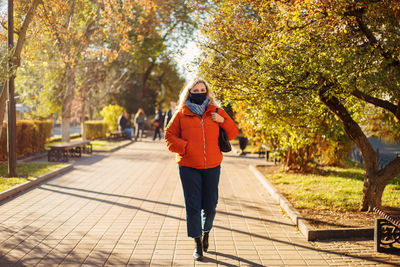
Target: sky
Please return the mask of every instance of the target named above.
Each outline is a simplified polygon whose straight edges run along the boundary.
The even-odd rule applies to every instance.
[[[6,12],[7,6],[7,2],[8,4],[7,0],[0,0],[0,13]]]
[[[182,55],[177,55],[176,58],[177,63],[179,71],[183,74],[186,80],[189,81],[196,77],[197,73],[197,69],[195,63],[196,59],[200,56],[201,52],[201,50],[197,45],[195,41],[189,41],[186,46],[182,51]]]

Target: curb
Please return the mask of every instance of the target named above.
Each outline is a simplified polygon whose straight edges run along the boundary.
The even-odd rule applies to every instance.
[[[239,155],[240,153],[233,144],[232,146],[231,144],[232,152],[234,152],[234,153]]]
[[[92,152],[113,152],[117,150],[127,146],[135,142],[131,140],[131,141],[128,142],[120,145],[116,146],[109,150],[95,150]]]
[[[28,162],[41,158],[46,157],[48,152],[46,151],[42,151],[44,152],[41,152],[37,154],[36,154],[23,158],[17,160],[17,163],[24,163]]]
[[[258,179],[262,185],[266,188],[270,195],[279,203],[281,207],[288,215],[298,228],[301,233],[306,237],[307,241],[311,241],[333,239],[343,239],[366,238],[373,240],[374,228],[355,228],[337,229],[319,230],[315,230],[307,221],[291,204],[273,185],[265,176],[258,171],[255,165],[250,165],[249,168]]]
[[[2,201],[8,198],[15,196],[15,195],[32,187],[47,180],[67,171],[73,168],[73,164],[69,164],[65,166],[50,172],[38,177],[28,181],[22,184],[16,185],[13,187],[7,190],[0,193],[0,201]]]

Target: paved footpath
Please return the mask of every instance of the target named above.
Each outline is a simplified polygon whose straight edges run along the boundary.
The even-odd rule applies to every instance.
[[[249,170],[248,164],[264,162],[257,159],[244,159],[231,154],[226,155],[222,168],[218,211],[211,236],[209,252],[203,262],[194,262],[192,258],[194,242],[186,236],[185,211],[182,191],[174,155],[166,150],[164,142],[147,140],[134,143],[113,153],[98,153],[76,160],[74,169],[12,199],[0,203],[0,266],[189,266],[356,266],[361,265],[396,266],[400,261],[399,256],[378,255],[372,252],[371,241],[355,243],[342,242],[308,243],[293,224]]]

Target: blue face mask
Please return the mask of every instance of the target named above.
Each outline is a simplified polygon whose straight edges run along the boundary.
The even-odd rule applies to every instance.
[[[207,93],[190,93],[190,96],[189,97],[191,102],[196,104],[201,105],[207,97]]]

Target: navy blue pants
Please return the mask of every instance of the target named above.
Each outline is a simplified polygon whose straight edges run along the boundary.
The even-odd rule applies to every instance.
[[[218,188],[220,173],[220,165],[214,168],[204,169],[196,169],[179,165],[179,171],[184,194],[187,220],[187,230],[188,236],[194,238],[202,236],[202,232],[209,232],[212,227],[216,212],[216,208],[218,200]]]
[[[125,139],[130,139],[128,140],[132,139],[133,132],[133,128],[126,128],[122,131],[125,132]]]

